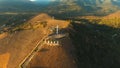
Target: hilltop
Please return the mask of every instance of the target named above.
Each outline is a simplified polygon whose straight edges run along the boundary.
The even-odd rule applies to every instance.
[[[3,58],[5,58],[4,60],[7,60],[4,63],[5,63],[3,67],[4,68],[13,68],[18,67],[18,66],[22,61],[31,51],[36,45],[46,34],[46,33],[50,32],[49,28],[58,25],[62,28],[64,28],[68,26],[69,22],[61,20],[56,20],[46,14],[42,13],[43,14],[40,14],[34,17],[28,21],[23,23],[23,24],[15,26],[15,27],[10,30],[10,32],[8,32],[6,36],[1,34],[1,38],[3,39],[0,39],[0,59]],[[1,60],[0,64],[3,63],[2,60]],[[6,58],[3,56],[6,55],[7,55]]]
[[[94,16],[85,17],[81,19],[73,19],[67,28],[63,28],[69,33],[69,37],[64,37],[66,38],[61,39],[62,45],[61,47],[57,47],[46,45],[42,48],[32,60],[29,65],[28,68],[40,67],[61,68],[97,68],[108,68],[113,67],[118,68],[120,67],[119,64],[120,63],[118,59],[120,58],[120,54],[119,56],[120,50],[119,52],[120,46],[119,47],[120,43],[119,44],[120,37],[120,26],[113,23],[110,23],[107,19],[110,17],[108,16],[113,16],[115,15],[114,14],[118,14],[119,12],[115,13],[114,13],[107,16],[101,17],[97,17],[97,18]],[[108,20],[112,21],[110,20],[115,21],[117,20],[113,18],[112,18]],[[119,18],[119,16],[117,16],[118,20]],[[102,23],[100,24],[99,22],[101,21]],[[104,19],[105,17],[106,19],[106,20]],[[68,59],[69,58],[71,59]],[[116,17],[116,15],[115,16]]]
[[[70,39],[68,38],[70,37],[66,37],[62,39],[60,39],[61,44],[58,45],[60,46],[55,46],[43,45],[43,46],[38,53],[37,53],[28,66],[28,68],[41,67],[57,68],[77,68],[77,66],[74,60],[75,58],[74,51],[75,51]],[[39,15],[35,17],[29,21],[27,22],[30,23],[35,26],[37,25],[34,23],[45,22],[43,23],[47,22],[46,26],[45,27],[46,29],[50,29],[56,27],[58,24],[60,29],[61,31],[61,29],[66,31],[67,32],[66,30],[70,23],[71,22],[61,20],[57,20],[53,18],[52,18],[49,16],[45,14],[41,14],[39,17]]]

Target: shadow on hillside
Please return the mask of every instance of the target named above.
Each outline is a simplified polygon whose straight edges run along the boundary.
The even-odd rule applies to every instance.
[[[120,37],[120,29],[111,27],[105,25],[101,25],[88,23],[81,23],[83,24],[77,23],[72,23],[72,28],[74,29],[70,29],[70,36],[74,45],[74,46],[76,50],[76,59],[75,59],[78,66],[78,68],[120,68],[120,41],[119,43]]]
[[[38,52],[44,52],[49,51],[49,49],[43,48]]]

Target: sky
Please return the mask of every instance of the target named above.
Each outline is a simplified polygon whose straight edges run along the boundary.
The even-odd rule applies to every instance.
[[[15,1],[22,2],[28,2],[26,1],[36,3],[47,4],[51,2],[55,1],[57,0],[0,0],[0,3],[5,2],[3,3],[8,2],[17,2]]]

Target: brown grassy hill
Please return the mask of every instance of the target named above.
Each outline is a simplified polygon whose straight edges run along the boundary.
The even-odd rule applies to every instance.
[[[82,23],[75,23],[73,20],[73,24],[72,22],[70,28],[69,34],[70,32],[70,38],[65,38],[61,39],[62,46],[58,47],[51,46],[45,45],[44,46],[37,54],[32,60],[29,65],[28,68],[108,68],[112,67],[119,68],[119,63],[120,63],[119,59],[120,55],[119,46],[120,44],[118,40],[120,39],[119,32],[120,30],[118,25],[117,28],[113,28],[117,26],[116,25],[116,23],[114,23],[112,23],[117,21],[117,20],[113,18],[117,17],[119,20],[119,16],[116,15],[120,14],[117,12],[110,15],[103,17],[88,16],[78,20]],[[113,16],[112,18],[108,18],[111,16]],[[105,18],[107,19],[104,19]],[[113,27],[110,27],[111,26]]]
[[[7,33],[3,33],[1,34],[0,35],[0,40],[7,36]]]
[[[5,63],[9,61],[9,57],[10,57],[9,53],[4,53],[6,54],[0,55],[1,64],[0,62],[0,68],[7,68],[7,63]],[[4,60],[3,61],[3,59],[4,59]]]
[[[102,18],[109,19],[120,18],[120,11],[116,11],[118,12],[115,12],[104,17]]]
[[[115,12],[105,16],[79,16],[76,18],[88,19],[101,19],[101,18],[105,19],[109,19],[120,18],[120,11],[117,11]]]
[[[44,45],[42,48],[32,60],[29,65],[28,68],[47,68],[45,67],[50,68],[76,68],[77,66],[74,60],[75,59],[74,54],[74,48],[72,44],[70,39],[67,37],[68,38],[64,38],[60,40],[62,44],[59,44],[62,46],[54,46]],[[70,22],[65,21],[52,19],[49,18],[45,20],[44,21],[47,22],[47,26],[44,28],[49,29],[53,27],[57,27],[55,26],[59,25],[60,29],[64,29],[68,27],[69,23]],[[31,24],[37,25],[35,23],[43,22],[43,20],[42,21],[38,19],[36,19],[37,17],[33,19],[39,21]]]
[[[78,20],[80,19],[87,20],[86,22],[96,23],[101,24],[107,25],[112,27],[119,28],[120,26],[120,11],[116,11],[118,12],[115,12],[105,16],[81,16],[74,18]]]
[[[22,61],[25,56],[27,56],[28,53],[34,48],[37,43],[42,37],[43,36],[45,35],[43,35],[41,30],[34,30],[36,31],[30,30],[24,30],[22,31],[10,34],[6,37],[4,39],[0,40],[0,56],[1,56],[7,53],[9,54],[9,59],[5,58],[7,59],[3,59],[3,60],[7,60],[5,63],[8,65],[5,67],[10,68],[14,68],[18,66],[21,61]],[[2,59],[0,62],[1,63],[2,63]],[[6,55],[5,57],[7,57]]]
[[[61,43],[63,43],[59,46],[54,46],[44,45],[42,48],[32,60],[29,65],[28,68],[77,68],[77,65],[75,61],[75,53],[74,55],[75,50],[72,44],[70,39],[67,37],[62,39],[61,38]]]
[[[46,14],[42,13],[42,14],[36,16],[32,18],[32,19],[25,23],[18,26],[17,26],[11,30],[12,32],[13,33],[8,33],[6,37],[2,38],[2,35],[1,37],[2,39],[0,41],[0,59],[4,59],[0,61],[0,64],[3,64],[3,60],[5,60],[7,61],[4,61],[4,65],[0,67],[5,68],[14,68],[18,67],[18,66],[22,61],[31,51],[42,38],[43,36],[44,38],[45,34],[49,32],[49,28],[53,26],[60,25],[61,28],[67,27],[69,23],[69,22],[64,21],[60,20],[55,20],[51,18],[51,17]],[[6,55],[6,53],[10,55],[3,57],[3,55]]]
[[[33,23],[37,21],[43,21],[48,19],[52,19],[50,16],[44,13],[41,13],[41,14],[34,17],[30,20],[27,22]]]
[[[102,24],[104,24],[112,27],[119,28],[120,28],[120,11],[113,13],[109,15],[103,17],[99,23]]]
[[[5,67],[10,68],[14,68],[18,67],[18,66],[22,61],[31,51],[42,38],[45,34],[44,33],[45,29],[41,27],[42,28],[36,28],[35,30],[31,28],[32,29],[24,29],[30,25],[25,25],[30,23],[29,22],[29,21],[25,23],[24,24],[17,26],[11,30],[12,32],[13,33],[8,33],[10,32],[6,33],[0,34],[0,60],[1,58],[0,64],[2,64],[2,66],[0,68],[7,68]],[[42,19],[48,18],[50,17],[46,14],[41,14],[37,16],[36,17],[36,18],[41,20]],[[33,19],[29,20],[32,22],[37,21],[34,17]],[[3,57],[2,57],[5,53],[6,55],[6,53],[10,55],[8,56]],[[8,57],[10,58],[8,59],[7,57]],[[36,25],[31,25],[34,26]],[[4,64],[3,62],[4,60]]]

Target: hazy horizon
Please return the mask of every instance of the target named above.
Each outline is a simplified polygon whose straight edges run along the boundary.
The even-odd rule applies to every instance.
[[[119,10],[120,2],[119,0],[0,0],[0,12],[41,12],[56,13],[63,12],[61,13],[66,14],[70,12],[74,12],[74,14],[78,13],[76,14],[80,13],[84,15],[88,15],[92,13],[93,14],[94,12],[94,15],[99,14],[97,15],[102,15],[111,13]]]

